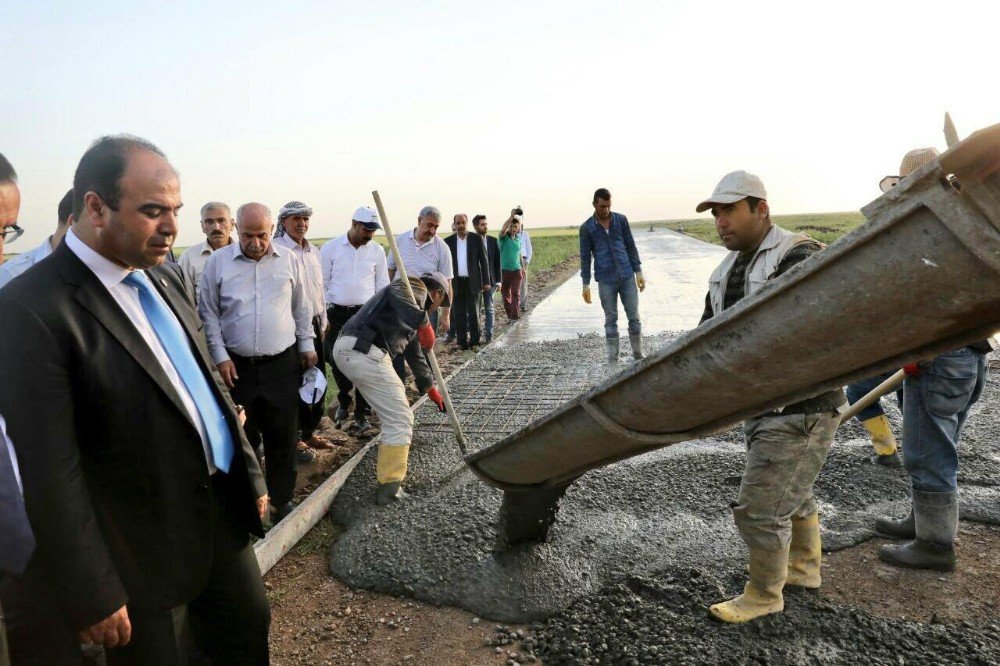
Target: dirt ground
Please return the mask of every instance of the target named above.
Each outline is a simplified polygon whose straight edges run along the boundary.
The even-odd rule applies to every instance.
[[[896,568],[883,563],[878,559],[878,549],[882,544],[891,542],[884,539],[872,539],[852,548],[826,555],[823,564],[823,594],[831,600],[867,610],[878,616],[928,622],[973,620],[980,623],[1000,616],[1000,569],[997,565],[1000,548],[1000,528],[976,523],[962,522],[956,544],[959,565],[954,573],[946,573]]]
[[[535,659],[516,647],[529,630],[525,627],[501,625],[480,619],[460,609],[430,606],[420,602],[351,589],[329,573],[328,550],[335,536],[332,525],[324,519],[264,577],[272,607],[271,647],[273,664],[488,664],[529,663]],[[318,433],[334,442],[336,449],[317,451],[317,461],[300,467],[296,495],[300,501],[371,438],[358,439],[335,428],[328,418],[323,419]],[[550,269],[530,275],[528,299],[529,309],[578,270],[578,257],[573,257]],[[456,345],[443,343],[443,334],[435,352],[444,375],[450,374],[474,355],[473,351],[460,351]],[[497,297],[494,336],[510,325]],[[409,393],[412,399],[417,395],[410,378]]]

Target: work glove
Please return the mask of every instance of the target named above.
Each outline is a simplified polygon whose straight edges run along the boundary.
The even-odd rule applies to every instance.
[[[635,273],[635,278],[637,286],[640,292],[643,292],[646,286],[645,280],[641,272]]]
[[[436,340],[436,336],[433,328],[430,323],[425,323],[418,327],[417,331],[419,343],[422,348],[426,350],[432,349]]]
[[[443,397],[436,387],[432,386],[427,391],[428,398],[436,404],[439,412],[446,413],[446,408]]]
[[[907,377],[914,378],[920,377],[923,373],[923,368],[921,368],[919,363],[911,363],[904,366],[903,370]]]
[[[589,285],[584,285],[582,295],[585,303],[589,304],[593,303],[592,302],[591,290]]]

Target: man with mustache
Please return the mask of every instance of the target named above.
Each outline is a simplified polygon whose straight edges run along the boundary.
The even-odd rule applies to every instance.
[[[203,205],[201,212],[201,228],[206,237],[205,241],[187,248],[178,261],[179,265],[187,275],[196,292],[206,263],[213,252],[232,243],[232,235],[234,224],[231,211],[228,205],[222,202],[212,201]]]
[[[238,242],[213,253],[205,266],[199,297],[199,312],[204,323],[209,349],[225,384],[230,388],[236,401],[246,407],[247,427],[260,431],[263,440],[266,464],[265,474],[270,500],[279,521],[294,509],[292,502],[296,477],[295,455],[298,438],[298,393],[303,369],[316,365],[317,357],[314,346],[311,307],[306,291],[302,263],[288,249],[270,242],[274,225],[271,211],[261,203],[246,203],[237,210]]]

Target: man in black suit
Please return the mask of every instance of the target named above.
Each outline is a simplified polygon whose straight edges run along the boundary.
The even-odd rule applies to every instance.
[[[14,663],[79,664],[79,643],[103,644],[109,664],[183,664],[194,643],[215,664],[265,664],[268,660],[269,607],[249,536],[262,534],[260,518],[268,503],[261,471],[243,433],[237,411],[212,364],[192,299],[193,291],[175,265],[163,265],[176,235],[181,196],[177,174],[157,147],[134,136],[100,138],[86,151],[74,175],[74,227],[53,254],[16,279],[0,295],[0,368],[0,408],[19,459],[25,502],[37,545],[15,598],[2,591]]]
[[[483,242],[487,257],[487,263],[489,270],[489,289],[484,289],[482,296],[482,301],[484,308],[484,320],[483,339],[485,343],[491,342],[493,336],[495,319],[494,296],[500,286],[501,280],[501,270],[499,245],[496,238],[488,235],[488,221],[485,215],[479,214],[473,217],[472,223],[476,233]]]
[[[453,294],[453,309],[455,313],[458,342],[461,349],[479,345],[481,337],[477,309],[478,296],[491,287],[489,269],[486,252],[482,242],[478,235],[468,233],[468,217],[464,214],[457,214],[454,218],[455,233],[444,239],[451,252],[452,266],[454,275],[452,288]]]

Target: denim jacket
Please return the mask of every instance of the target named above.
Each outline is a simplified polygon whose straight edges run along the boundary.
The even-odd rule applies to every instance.
[[[641,264],[633,236],[626,216],[612,212],[609,227],[607,232],[599,225],[593,216],[581,225],[579,234],[580,242],[581,274],[583,285],[589,285],[591,280],[591,258],[593,257],[594,279],[598,282],[632,279],[633,275],[641,271]]]

